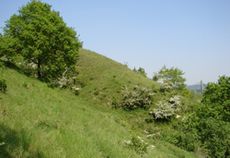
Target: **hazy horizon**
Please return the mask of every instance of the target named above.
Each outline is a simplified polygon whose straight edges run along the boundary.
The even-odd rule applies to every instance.
[[[123,1],[107,1],[103,0],[95,1],[75,1],[71,0],[67,1],[61,1],[43,0],[51,5],[54,10],[59,11],[67,25],[74,28],[80,36],[83,43],[84,48],[91,50],[104,55],[121,63],[126,64],[131,68],[136,67],[143,67],[150,77],[164,65],[168,67],[177,67],[184,71],[187,80],[187,84],[193,84],[198,83],[202,79],[204,83],[217,81],[219,75],[230,75],[230,1],[226,0],[205,0],[201,1],[197,0],[189,1],[178,0],[172,1],[168,0],[158,1],[133,1],[129,0]],[[21,6],[26,4],[29,0],[19,0],[14,2],[2,0],[0,7],[0,27],[4,27],[5,23]]]

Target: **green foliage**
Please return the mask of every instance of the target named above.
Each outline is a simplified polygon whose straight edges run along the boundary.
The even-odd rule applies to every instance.
[[[123,96],[121,101],[120,104],[121,107],[127,110],[133,110],[139,108],[148,109],[152,103],[152,98],[153,94],[152,91],[144,87],[136,86],[132,89],[131,90],[126,87],[124,88],[122,92],[122,96]]]
[[[177,146],[188,151],[192,152],[197,150],[199,145],[199,140],[196,131],[195,132],[194,128],[186,128],[183,123],[183,126],[179,125],[178,124],[176,128],[178,128],[177,130],[173,129],[167,130],[162,130],[161,139]]]
[[[229,157],[230,155],[230,141],[229,143],[230,137],[230,82],[230,77],[225,76],[221,76],[223,77],[220,77],[217,83],[209,83],[206,88],[204,94],[204,96],[202,100],[203,105],[197,110],[197,116],[200,120],[197,128],[198,128],[201,141],[208,150],[211,157]]]
[[[138,69],[134,68],[133,71],[137,73],[143,75],[141,76],[147,77],[147,75],[144,68],[140,67]]]
[[[180,69],[176,68],[167,68],[164,66],[160,71],[153,76],[153,80],[158,82],[161,83],[161,87],[162,91],[167,91],[173,89],[181,90],[185,88],[185,78],[183,76],[184,74]]]
[[[38,0],[33,0],[24,6],[20,9],[18,14],[14,14],[8,21],[4,30],[4,35],[3,40],[1,40],[3,44],[0,49],[6,54],[8,58],[12,57],[7,54],[17,53],[22,56],[24,61],[29,64],[34,65],[37,73],[37,77],[45,81],[51,82],[53,80],[60,78],[65,71],[71,72],[75,72],[75,66],[77,59],[78,55],[77,50],[81,47],[81,43],[76,36],[76,32],[71,28],[68,27],[60,16],[58,12],[51,10],[51,6]]]
[[[218,83],[209,83],[207,86],[205,91],[203,95],[202,104],[193,112],[195,112],[182,122],[177,128],[181,133],[179,137],[177,137],[177,145],[188,150],[194,150],[195,148],[194,142],[200,142],[201,146],[207,149],[209,155],[214,158],[216,157],[221,158],[225,158],[230,157],[230,127],[229,116],[230,110],[229,112],[230,102],[230,77],[223,76],[219,78]],[[190,132],[190,135],[184,133]]]
[[[167,137],[169,137],[169,139],[167,141],[180,147],[183,149],[190,151],[196,151],[200,146],[200,138],[198,134],[198,128],[197,130],[199,119],[195,113],[194,114],[190,114],[189,116],[183,118],[183,120],[175,122],[173,125],[174,129],[175,129],[174,131],[170,133],[166,133]]]
[[[15,52],[21,51],[19,50],[20,46],[18,44],[20,43],[17,41],[18,40],[7,35],[4,35],[4,36],[0,34],[0,60],[3,57],[10,61],[13,61],[13,56],[15,56],[18,54]]]
[[[202,103],[207,105],[209,110],[206,111],[210,114],[208,114],[208,117],[211,116],[215,118],[220,119],[224,121],[230,121],[230,77],[224,76],[223,76],[219,78],[218,83],[209,83],[206,88],[204,92],[204,96],[202,100]]]
[[[200,120],[199,125],[198,127],[199,131],[200,140],[204,146],[208,149],[209,153],[210,156],[214,158],[215,157],[225,158],[226,157],[230,157],[230,126],[229,122],[221,121],[213,118],[209,118],[204,120],[205,119]]]
[[[7,85],[5,80],[4,79],[0,79],[0,92],[5,93],[7,89]]]

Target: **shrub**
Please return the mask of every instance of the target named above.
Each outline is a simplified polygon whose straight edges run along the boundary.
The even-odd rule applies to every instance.
[[[195,114],[192,114],[182,120],[182,122],[178,122],[174,123],[174,127],[176,132],[170,133],[171,137],[173,137],[175,141],[168,141],[171,143],[179,147],[189,151],[193,151],[197,150],[200,146],[200,142],[199,138],[200,138],[198,134],[198,129],[196,128],[198,125],[199,118],[197,118]]]
[[[78,74],[78,72],[74,71],[76,70],[70,69],[67,68],[62,74],[61,76],[57,78],[52,80],[53,81],[50,81],[49,85],[52,87],[66,88],[70,88],[70,89],[74,86],[76,85],[76,77]]]
[[[122,94],[122,99],[119,105],[123,108],[127,110],[133,110],[139,108],[148,109],[152,103],[152,95],[153,95],[152,91],[146,88],[138,86],[136,86],[132,89],[131,90],[126,87],[123,89]]]
[[[165,101],[159,101],[156,106],[156,108],[150,111],[149,114],[152,115],[155,120],[169,120],[176,115],[176,113],[181,105],[180,96],[176,96],[178,95],[174,96]]]
[[[3,79],[1,79],[0,82],[0,92],[1,92],[5,93],[7,89],[7,85],[5,80]]]
[[[170,120],[172,116],[173,117],[175,115],[175,111],[168,102],[164,102],[160,101],[159,103],[158,101],[157,108],[153,109],[153,111],[149,111],[151,112],[148,114],[152,115],[155,120]]]
[[[201,141],[203,144],[209,151],[208,151],[210,156],[214,158],[215,157],[230,157],[230,127],[229,123],[225,123],[227,122],[209,118],[211,119],[205,120],[201,120],[199,126],[199,134]]]

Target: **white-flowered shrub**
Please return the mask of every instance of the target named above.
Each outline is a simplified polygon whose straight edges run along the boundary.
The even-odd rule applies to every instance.
[[[181,104],[181,101],[180,96],[176,96],[178,95],[174,96],[165,101],[159,101],[156,106],[156,108],[152,109],[149,114],[156,120],[169,120],[173,117],[175,117],[177,112],[180,108]]]
[[[136,86],[132,89],[131,90],[126,87],[123,89],[122,94],[122,99],[120,103],[120,106],[125,109],[128,110],[133,110],[139,108],[148,109],[152,103],[152,98],[153,94],[151,90],[144,87]]]

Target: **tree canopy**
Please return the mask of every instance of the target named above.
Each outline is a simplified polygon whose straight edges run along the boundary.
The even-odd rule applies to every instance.
[[[183,76],[184,74],[180,69],[172,67],[173,68],[167,68],[164,66],[160,71],[153,76],[153,80],[157,81],[165,85],[166,85],[171,88],[177,89],[181,89],[185,88],[185,81],[186,81],[184,77]]]
[[[75,69],[75,65],[78,57],[78,51],[82,44],[79,40],[77,35],[75,31],[71,28],[67,26],[58,12],[52,10],[50,5],[37,0],[31,0],[28,4],[24,6],[20,9],[18,14],[14,14],[8,21],[4,29],[4,34],[1,40],[3,44],[2,45],[1,52],[5,53],[10,59],[10,55],[15,54],[22,56],[24,61],[36,67],[37,77],[41,79],[46,81],[50,81],[57,78],[62,76],[64,72],[71,71]]]
[[[198,144],[206,149],[210,157],[214,158],[218,157],[222,158],[226,158],[230,156],[230,77],[225,76],[221,76],[217,83],[209,83],[205,89],[202,100],[202,104],[195,108],[193,113],[187,116],[182,122],[182,126],[179,126],[179,129],[186,135],[183,137],[178,137],[178,145],[188,150],[192,146],[193,149]],[[187,131],[191,131],[191,133],[187,133]]]

